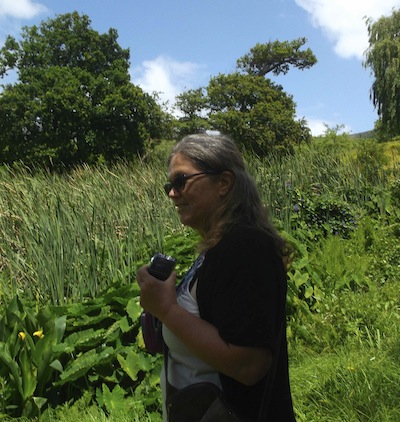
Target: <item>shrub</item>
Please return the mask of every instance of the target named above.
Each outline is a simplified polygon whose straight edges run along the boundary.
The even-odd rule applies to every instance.
[[[293,221],[296,228],[296,224],[299,219],[304,221],[310,229],[320,233],[324,236],[331,234],[338,235],[347,239],[356,227],[357,223],[358,215],[354,207],[334,195],[334,193],[327,193],[321,192],[319,185],[314,185],[311,190],[305,193],[296,189],[292,200],[293,202],[293,213],[294,211]]]

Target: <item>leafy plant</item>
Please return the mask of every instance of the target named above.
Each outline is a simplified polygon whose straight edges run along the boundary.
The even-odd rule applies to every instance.
[[[133,285],[111,288],[94,300],[82,303],[60,306],[43,306],[37,314],[28,304],[23,305],[17,297],[11,301],[0,321],[0,357],[1,365],[0,374],[3,402],[1,411],[14,416],[34,416],[45,406],[53,406],[81,396],[83,390],[87,388],[93,392],[100,404],[109,410],[128,405],[119,403],[122,397],[133,392],[141,382],[151,386],[146,401],[146,409],[159,409],[159,399],[158,388],[153,381],[152,371],[158,358],[149,355],[144,351],[138,321],[141,310],[138,300],[138,286]]]
[[[305,222],[311,229],[321,232],[323,236],[330,234],[340,235],[342,237],[349,237],[350,234],[356,227],[358,216],[356,211],[353,207],[343,200],[338,198],[332,193],[321,193],[319,185],[313,185],[311,190],[305,193],[299,190],[295,190],[293,210],[297,217],[294,217],[294,221],[299,218]]]
[[[47,401],[47,393],[52,381],[55,377],[55,372],[62,372],[62,367],[59,358],[60,353],[56,351],[56,346],[60,344],[65,331],[66,323],[66,316],[50,317],[41,313],[37,315],[27,306],[22,303],[16,296],[9,304],[4,313],[0,318],[0,360],[2,364],[0,371],[0,377],[5,381],[2,385],[2,395],[7,398],[2,404],[2,411],[15,416],[31,416],[36,415]]]
[[[312,317],[313,312],[323,298],[324,294],[321,279],[317,272],[312,267],[310,256],[306,246],[294,237],[286,233],[285,237],[289,244],[293,252],[288,267],[287,313],[290,320],[290,324],[288,328],[288,338],[298,337],[307,338],[309,334],[306,325]]]
[[[390,194],[392,198],[393,201],[398,204],[399,202],[400,204],[400,178],[397,178],[390,183],[389,188]]]

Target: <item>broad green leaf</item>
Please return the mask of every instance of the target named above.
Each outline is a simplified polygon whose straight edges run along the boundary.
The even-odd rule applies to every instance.
[[[121,411],[125,410],[125,402],[124,398],[127,393],[117,384],[111,392],[107,385],[103,384],[102,388],[103,392],[103,401],[106,408],[109,413],[111,413],[114,411]]]
[[[47,401],[47,398],[41,397],[33,397],[33,401],[38,409],[40,410]]]
[[[129,376],[133,381],[137,381],[137,376],[138,372],[142,369],[141,366],[141,361],[138,355],[138,354],[131,350],[129,350],[126,359],[124,359],[122,355],[118,354],[117,357],[119,363],[120,363],[121,367]]]
[[[132,327],[129,322],[127,317],[125,315],[120,321],[120,328],[123,333],[125,333],[129,332]]]
[[[142,371],[148,372],[153,368],[154,364],[154,357],[147,353],[143,353],[139,352],[138,354],[139,360],[139,366]]]
[[[99,308],[100,312],[96,315],[88,315],[84,314],[80,315],[80,325],[88,326],[98,324],[105,320],[106,319],[110,318],[111,314],[111,310],[110,306],[106,306]]]
[[[308,256],[303,256],[301,259],[296,261],[293,265],[295,265],[295,268],[299,270],[307,266],[310,262]]]
[[[309,298],[312,297],[314,291],[313,286],[307,286],[304,294],[305,296],[305,298]]]
[[[56,344],[60,343],[64,335],[66,327],[66,323],[67,317],[66,315],[59,317],[54,320],[55,339],[55,344]]]
[[[106,332],[104,333],[104,337],[107,338],[111,336],[115,331],[120,330],[120,320],[116,321],[111,325],[111,326],[107,328]]]
[[[71,362],[60,375],[61,380],[56,382],[55,381],[55,385],[62,385],[68,382],[73,381],[86,374],[86,373],[97,365],[101,365],[103,362],[108,360],[110,356],[114,354],[114,349],[111,347],[107,347],[99,353],[94,349],[92,349],[88,352],[80,356]]]
[[[132,321],[136,321],[139,317],[143,309],[141,307],[139,302],[139,298],[133,298],[129,300],[127,307],[127,312]]]
[[[81,345],[89,346],[90,345],[96,345],[102,342],[104,338],[105,329],[94,330],[93,328],[75,332],[71,334],[65,338],[64,342],[66,346],[72,346],[76,348]],[[64,344],[60,344],[57,348],[57,350],[63,350]]]
[[[54,359],[54,361],[50,363],[50,366],[54,369],[60,372],[64,371],[63,370],[63,367],[61,363],[57,358],[55,361]]]
[[[22,378],[20,373],[20,369],[16,361],[11,358],[7,345],[4,343],[0,343],[0,360],[2,360],[5,365],[7,365],[12,375],[14,383],[16,388],[23,397],[23,391]]]
[[[300,272],[296,270],[294,276],[293,275],[295,283],[295,284],[297,288],[307,283],[307,282],[309,278],[309,274],[307,273],[300,273]]]

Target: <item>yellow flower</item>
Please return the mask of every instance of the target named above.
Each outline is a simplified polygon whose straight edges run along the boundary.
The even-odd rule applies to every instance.
[[[22,341],[25,340],[26,336],[25,332],[22,331],[18,333],[18,336]]]
[[[39,331],[35,331],[33,334],[33,336],[35,336],[39,338],[43,338],[44,337],[43,330],[37,330]]]

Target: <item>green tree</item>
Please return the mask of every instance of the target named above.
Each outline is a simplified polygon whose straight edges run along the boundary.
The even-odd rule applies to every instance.
[[[371,18],[367,20],[367,25],[369,36],[369,47],[365,54],[364,66],[370,68],[371,72],[375,79],[371,88],[371,99],[378,113],[379,119],[376,126],[383,135],[390,136],[394,136],[400,134],[400,40],[399,36],[400,32],[400,10],[392,12],[391,16],[383,17],[374,22]]]
[[[205,111],[207,107],[207,98],[204,88],[199,88],[197,89],[192,89],[182,93],[176,97],[175,107],[179,110],[182,115],[177,121],[177,136],[180,138],[188,134],[195,133],[202,133],[209,129],[210,125]]]
[[[0,75],[4,76],[11,68],[18,71],[18,82],[6,85],[0,95],[0,161],[8,163],[18,160],[37,163],[72,164],[83,162],[91,163],[100,160],[112,161],[120,157],[131,158],[141,152],[149,139],[160,137],[163,133],[163,124],[166,120],[165,115],[154,99],[129,81],[129,50],[121,48],[117,42],[118,34],[114,28],[101,35],[91,28],[88,16],[73,12],[42,22],[40,26],[24,27],[20,42],[9,36],[0,52]]]
[[[189,91],[179,96],[176,104],[184,116],[180,121],[182,133],[200,131],[207,129],[218,130],[229,135],[240,145],[262,156],[272,149],[278,148],[288,150],[295,144],[310,140],[311,134],[304,119],[296,120],[296,106],[291,95],[286,94],[281,86],[263,77],[270,72],[276,75],[287,73],[291,65],[301,69],[306,69],[315,64],[317,60],[311,50],[299,51],[306,41],[305,37],[296,40],[281,42],[277,41],[264,44],[256,44],[249,53],[237,60],[238,71],[231,74],[221,74],[211,79],[207,87]],[[208,115],[208,126],[205,119]]]
[[[233,73],[212,78],[208,86],[208,95],[210,111],[210,121],[213,128],[230,135],[241,146],[252,151],[261,156],[278,147],[289,151],[293,145],[310,139],[310,131],[306,126],[304,120],[295,120],[295,104],[291,96],[285,93],[280,85],[276,85],[269,80],[256,76]]]
[[[265,44],[258,43],[251,49],[249,53],[243,56],[237,60],[237,68],[242,70],[251,75],[260,76],[265,76],[268,72],[277,76],[281,73],[286,74],[291,66],[297,67],[301,70],[309,68],[316,64],[317,60],[315,56],[309,48],[304,51],[299,50],[308,40],[303,37],[292,41],[287,41],[281,42],[277,40],[273,42],[263,43]]]

